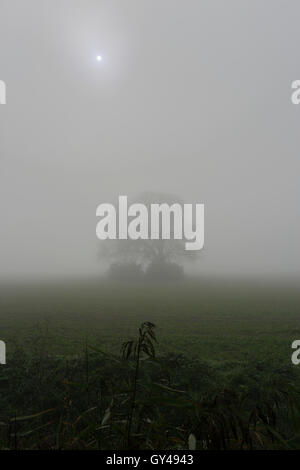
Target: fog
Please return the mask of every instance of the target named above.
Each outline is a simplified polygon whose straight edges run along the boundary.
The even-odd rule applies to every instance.
[[[300,39],[299,19],[300,5],[298,1],[260,0],[79,0],[0,0],[0,77],[7,85],[7,105],[0,105],[0,239],[0,279],[94,276],[103,269],[98,253],[99,241],[96,237],[96,209],[99,203],[114,202],[119,195],[134,197],[145,191],[176,194],[187,203],[205,203],[205,247],[191,271],[207,275],[296,276],[300,274],[299,250],[300,230],[299,140],[300,108],[291,104],[291,82],[300,78],[297,49]],[[101,55],[103,60],[97,63],[96,56]]]

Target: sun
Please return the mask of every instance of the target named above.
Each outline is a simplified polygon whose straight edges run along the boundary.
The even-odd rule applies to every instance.
[[[100,62],[102,61],[102,56],[98,55],[96,58],[97,61]]]

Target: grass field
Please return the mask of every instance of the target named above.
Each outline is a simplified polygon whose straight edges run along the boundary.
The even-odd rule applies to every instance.
[[[142,322],[148,321],[157,325],[156,332],[158,341],[157,352],[158,357],[183,357],[192,364],[179,371],[174,380],[181,389],[192,389],[193,393],[204,393],[207,382],[207,390],[228,387],[254,392],[277,376],[287,383],[292,380],[297,387],[300,383],[300,370],[291,363],[291,344],[296,339],[300,339],[300,292],[296,285],[287,285],[240,281],[219,281],[195,279],[181,283],[160,285],[150,284],[114,284],[99,280],[76,282],[4,285],[0,289],[0,339],[5,341],[7,346],[7,366],[12,378],[16,372],[11,370],[10,359],[16,368],[20,367],[13,354],[19,348],[33,360],[41,340],[47,342],[47,353],[53,360],[66,361],[84,355],[87,348],[92,352],[96,348],[107,354],[120,355],[120,347],[123,342],[136,336],[137,329]],[[27,414],[52,405],[52,399],[47,398],[47,380],[44,376],[44,369],[50,368],[58,390],[65,374],[61,370],[56,378],[55,366],[41,362],[28,366],[27,375],[17,378],[16,397],[8,395],[2,405],[12,413],[16,406],[19,414]],[[37,369],[40,379],[39,385],[30,385],[34,389],[40,386],[40,404],[22,401],[24,382],[31,380]],[[107,376],[113,376],[115,372],[113,367]],[[81,375],[86,374],[82,365]],[[81,402],[78,407],[89,405]]]
[[[53,354],[72,354],[85,344],[87,337],[89,343],[101,345],[104,350],[116,352],[121,342],[132,335],[142,321],[151,321],[157,325],[160,349],[174,351],[200,357],[206,360],[219,363],[228,360],[242,360],[248,355],[271,359],[273,363],[279,360],[290,364],[291,344],[294,339],[300,338],[300,290],[295,286],[281,286],[277,285],[240,282],[216,282],[198,280],[179,284],[149,285],[113,284],[99,281],[74,283],[3,286],[0,290],[0,336],[7,344],[9,354],[11,341],[25,341],[38,328],[47,328],[53,339]]]

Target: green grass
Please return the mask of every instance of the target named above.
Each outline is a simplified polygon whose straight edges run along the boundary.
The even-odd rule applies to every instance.
[[[147,320],[157,324],[160,343],[159,350],[181,353],[217,364],[226,361],[242,361],[249,356],[269,360],[273,363],[277,361],[290,365],[292,340],[300,338],[300,294],[296,287],[236,282],[219,283],[199,280],[181,284],[163,285],[134,285],[114,284],[98,281],[79,283],[45,284],[21,286],[3,286],[0,290],[0,338],[7,342],[8,356],[12,342],[26,342],[34,330],[48,328],[51,334],[53,354],[74,354],[84,345],[87,338],[89,344],[98,346],[108,352],[115,352],[119,349],[120,343],[135,333],[140,323]]]
[[[0,367],[0,380],[3,393],[0,398],[0,448],[144,448],[186,448],[189,433],[196,433],[198,445],[211,448],[300,448],[300,409],[299,402],[300,368],[291,364],[292,342],[300,337],[300,294],[297,286],[236,281],[221,282],[196,279],[176,284],[116,284],[100,281],[0,286],[0,338],[7,344],[7,366]],[[139,326],[146,321],[154,323],[158,343],[155,360],[144,356],[140,365],[138,379],[133,379],[133,362],[120,359],[120,349],[123,342],[136,338]],[[109,406],[111,415],[110,422],[100,429],[98,424],[104,420]],[[273,438],[273,432],[279,432],[286,442]],[[290,410],[291,403],[295,403],[296,414]],[[51,409],[51,419],[44,412]]]

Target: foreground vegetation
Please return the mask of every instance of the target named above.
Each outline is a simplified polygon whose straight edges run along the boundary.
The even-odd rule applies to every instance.
[[[299,372],[291,363],[291,341],[300,338],[299,295],[296,289],[238,283],[217,284],[204,281],[162,286],[130,286],[93,283],[60,286],[6,287],[1,290],[0,337],[6,341],[8,349],[7,365],[0,368],[0,448],[5,449],[187,449],[245,449],[300,448],[300,419]]]

